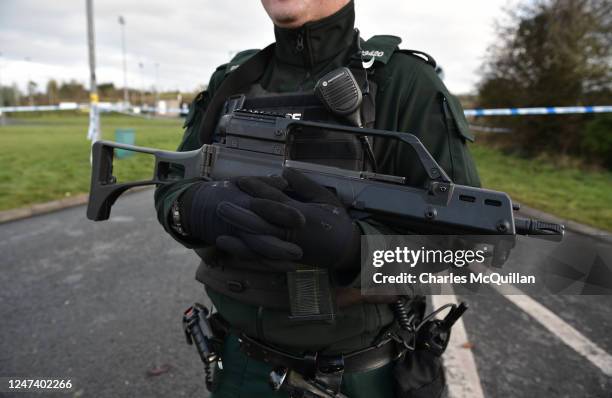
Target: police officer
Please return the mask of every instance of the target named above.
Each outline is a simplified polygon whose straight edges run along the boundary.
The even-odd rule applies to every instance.
[[[225,326],[221,370],[216,376],[213,397],[288,397],[287,392],[273,392],[268,384],[270,372],[293,358],[294,366],[311,375],[334,393],[341,392],[350,397],[415,396],[392,380],[411,378],[396,364],[398,356],[395,342],[372,348],[384,332],[398,322],[389,301],[368,300],[359,296],[359,235],[398,233],[373,220],[353,220],[334,195],[296,172],[281,176],[266,178],[245,177],[223,182],[185,180],[158,188],[155,200],[160,222],[175,239],[195,251],[203,260],[197,273]],[[338,121],[312,99],[312,90],[322,76],[342,66],[349,67],[365,93],[360,120],[367,127],[413,133],[419,138],[455,183],[480,186],[479,177],[465,142],[473,140],[459,103],[450,95],[436,73],[434,60],[422,52],[399,49],[400,39],[392,36],[377,36],[365,41],[354,28],[354,3],[349,0],[261,0],[274,25],[276,42],[262,51],[246,50],[215,70],[207,89],[198,95],[191,106],[179,151],[194,150],[215,139],[215,123],[237,97],[240,107],[279,112],[306,119]],[[330,134],[313,133],[295,144],[291,154],[297,159],[349,168],[363,167],[369,149],[374,154],[368,168],[376,167],[376,172],[404,176],[411,185],[421,185],[425,179],[421,166],[409,147],[394,141],[373,140],[366,145]],[[331,321],[293,319],[287,273],[306,265],[327,269],[335,314]],[[442,376],[438,367],[430,374],[434,388],[415,386],[415,393],[438,396]],[[418,380],[418,368],[436,361],[425,356],[411,370]]]

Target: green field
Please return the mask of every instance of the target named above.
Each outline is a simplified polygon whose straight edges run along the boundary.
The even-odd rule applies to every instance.
[[[546,161],[525,159],[507,155],[498,150],[482,145],[475,145],[471,148],[484,186],[493,189],[508,192],[515,201],[546,212],[554,214],[564,219],[569,219],[610,231],[612,231],[612,173],[603,171],[587,171],[572,167],[557,167]]]
[[[15,208],[87,192],[89,188],[89,142],[86,138],[88,119],[84,114],[65,113],[61,114],[33,114],[10,118],[10,124],[0,127],[0,210]],[[482,145],[473,145],[472,149],[485,187],[508,192],[518,202],[556,215],[612,231],[612,172],[585,171],[567,167],[556,167],[544,161],[521,159]],[[113,140],[115,128],[134,128],[136,132],[136,145],[175,149],[182,135],[181,119],[151,119],[114,115],[102,115],[103,138]],[[151,177],[151,163],[138,157],[116,161],[115,166],[118,180],[131,180]]]
[[[10,125],[0,126],[0,210],[4,210],[66,197],[89,191],[90,172],[89,149],[90,143],[87,139],[88,116],[84,114],[48,114],[35,116],[31,115],[10,119]],[[136,132],[136,144],[167,149],[176,149],[182,135],[182,119],[154,120],[135,117],[114,115],[102,115],[101,124],[104,139],[114,140],[114,132],[116,128],[134,128]],[[116,161],[117,176],[119,180],[142,178],[150,178],[153,173],[148,160],[137,157]]]

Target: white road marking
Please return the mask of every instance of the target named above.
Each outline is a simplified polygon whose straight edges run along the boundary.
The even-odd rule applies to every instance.
[[[530,297],[514,286],[508,285],[501,287],[493,285],[498,292],[505,292],[504,297],[510,301],[537,321],[549,331],[578,353],[583,356],[600,369],[607,376],[612,377],[612,356],[560,318],[547,308]]]
[[[550,332],[579,354],[583,356],[602,371],[607,376],[612,377],[612,356],[586,337],[547,308],[527,295],[517,287],[509,284],[499,286],[492,284],[493,288],[518,307],[533,318]],[[482,266],[477,264],[472,264],[472,267],[475,271],[489,273],[489,270]]]
[[[471,349],[463,347],[469,341],[463,320],[460,318],[453,326],[449,344],[443,356],[448,388],[448,392],[449,398],[482,398],[484,395],[478,373],[474,357]],[[458,304],[456,296],[452,295],[435,295],[431,296],[434,309],[448,303]],[[446,314],[445,310],[442,314]]]

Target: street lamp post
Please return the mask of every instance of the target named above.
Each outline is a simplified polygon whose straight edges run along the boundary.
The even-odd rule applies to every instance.
[[[141,62],[139,62],[140,75],[141,79],[140,97],[141,107],[141,112],[144,108],[145,103],[144,100],[144,89],[145,91],[144,82],[144,64]]]
[[[158,113],[159,95],[159,79],[158,81],[159,75],[158,77],[159,69],[159,63],[155,63],[155,102],[154,107],[156,115]]]
[[[2,52],[0,52],[0,107],[3,107],[4,105],[3,90],[1,74],[2,62]],[[0,117],[2,114],[2,112],[0,112]]]
[[[126,22],[124,16],[119,16],[118,21],[121,26],[122,51],[123,73],[124,80],[123,89],[123,98],[124,106],[127,107],[129,103],[128,93],[127,80],[127,73],[126,50],[125,27]]]
[[[87,28],[88,50],[90,73],[90,112],[88,137],[92,142],[92,144],[101,138],[98,110],[98,95],[96,77],[95,43],[94,17],[93,12],[93,0],[86,0]]]
[[[0,107],[1,109],[4,105],[4,99],[3,92],[4,92],[2,84],[1,74],[1,70],[2,64],[1,65],[2,59],[2,52],[0,52]],[[0,108],[0,125],[4,125],[4,114]]]

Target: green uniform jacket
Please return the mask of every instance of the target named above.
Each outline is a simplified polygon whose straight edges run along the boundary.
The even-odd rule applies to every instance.
[[[459,103],[448,91],[430,64],[420,57],[407,52],[398,51],[399,38],[391,36],[377,36],[361,44],[366,58],[375,56],[375,73],[371,78],[377,86],[375,128],[413,133],[420,139],[455,183],[477,186],[481,183],[468,149],[467,142],[473,139]],[[285,311],[262,309],[242,303],[208,289],[208,293],[221,314],[235,326],[256,337],[286,347],[299,347],[311,349],[327,349],[333,352],[341,352],[369,345],[382,327],[393,321],[393,315],[387,305],[359,304],[340,310],[334,324],[296,324],[289,321]],[[275,28],[276,42],[275,54],[259,83],[268,92],[310,91],[322,75],[340,66],[345,66],[349,57],[355,50],[354,29],[354,10],[351,4],[332,16],[293,30]],[[200,148],[200,125],[208,103],[225,77],[257,51],[251,50],[240,53],[229,63],[218,67],[212,76],[207,89],[194,100],[185,124],[185,132],[178,150],[185,151]],[[411,148],[398,143],[375,140],[374,149],[381,172],[406,176],[412,185],[420,185],[424,180],[424,174]],[[181,238],[169,226],[169,213],[172,203],[194,181],[182,181],[158,188],[155,199],[159,220],[168,233],[189,248],[203,247],[201,243]],[[369,232],[391,233],[382,226],[377,226]]]

